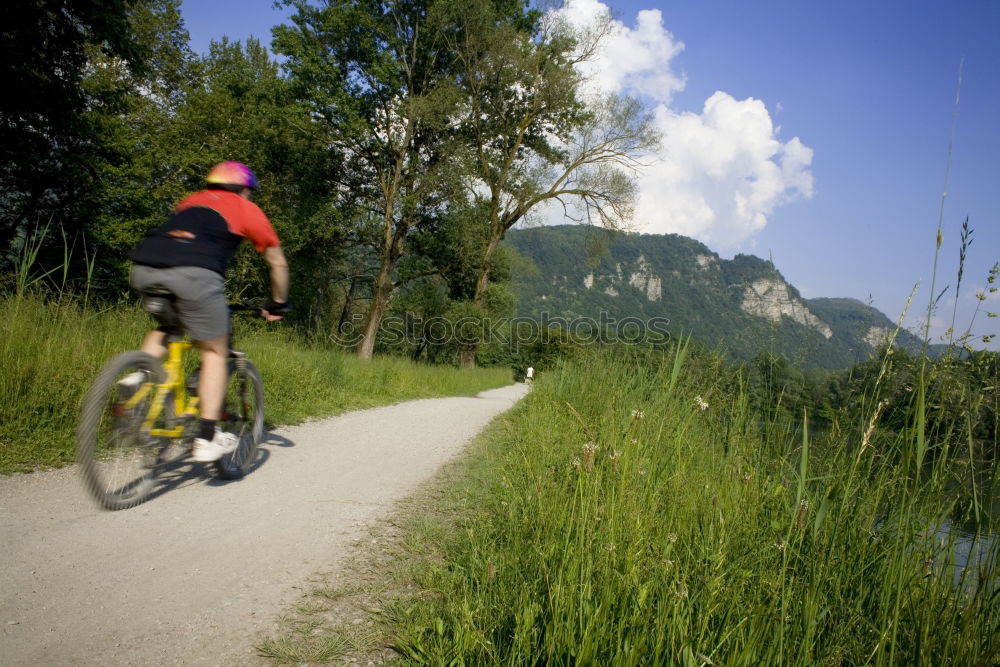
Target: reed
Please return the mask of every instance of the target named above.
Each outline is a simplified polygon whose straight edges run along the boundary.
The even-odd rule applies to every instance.
[[[409,662],[439,664],[994,664],[1000,654],[996,542],[979,537],[977,562],[959,568],[955,533],[940,529],[955,517],[955,499],[948,493],[949,467],[938,461],[919,470],[915,429],[896,434],[869,427],[877,416],[833,435],[813,432],[805,415],[800,423],[767,423],[749,410],[740,379],[709,355],[682,357],[683,347],[671,355],[623,350],[599,350],[541,379],[524,403],[490,429],[462,464],[444,500],[413,518],[396,576],[418,584],[418,592],[383,602],[386,640]]]

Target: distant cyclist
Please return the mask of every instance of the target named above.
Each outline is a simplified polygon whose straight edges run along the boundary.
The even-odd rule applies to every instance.
[[[194,442],[193,457],[195,461],[214,461],[237,448],[237,437],[217,428],[225,392],[229,346],[230,320],[224,289],[224,272],[238,245],[245,239],[252,241],[270,269],[271,299],[263,308],[263,315],[270,321],[281,319],[287,308],[288,286],[288,265],[276,233],[265,213],[249,199],[258,182],[254,173],[243,163],[228,161],[212,167],[206,178],[206,189],[190,195],[180,202],[167,222],[150,233],[130,253],[133,264],[130,284],[141,293],[154,289],[166,290],[173,294],[182,325],[201,353],[201,369],[198,389],[200,412],[199,432]],[[165,333],[162,327],[146,334],[141,350],[159,360],[166,356]]]

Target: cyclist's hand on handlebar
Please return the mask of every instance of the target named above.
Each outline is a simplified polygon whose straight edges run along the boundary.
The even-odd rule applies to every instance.
[[[271,300],[265,304],[261,310],[261,315],[268,321],[275,321],[283,319],[284,316],[291,307],[290,302],[278,302]]]

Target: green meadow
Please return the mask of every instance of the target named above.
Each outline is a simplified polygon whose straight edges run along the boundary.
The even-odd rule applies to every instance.
[[[876,429],[874,415],[817,430],[807,414],[792,419],[754,409],[743,377],[713,355],[680,346],[667,352],[622,348],[592,350],[540,377],[529,397],[492,425],[436,485],[392,523],[401,526],[387,557],[384,575],[313,592],[278,634],[258,646],[278,663],[334,660],[392,649],[405,664],[806,665],[996,664],[1000,656],[1000,589],[997,577],[998,546],[989,516],[996,468],[970,471],[967,451],[945,452],[910,429]],[[350,599],[368,612],[366,626],[324,622]]]
[[[80,299],[69,296],[47,298],[27,292],[0,297],[0,439],[0,472],[25,471],[68,464],[75,459],[74,433],[82,397],[104,363],[120,352],[137,348],[153,321],[136,302],[101,308],[85,305]],[[234,322],[235,345],[246,352],[260,370],[264,381],[267,422],[272,425],[293,424],[308,418],[329,416],[349,410],[393,403],[414,398],[472,394],[512,382],[510,369],[496,368],[459,370],[454,368],[415,363],[402,358],[382,357],[364,362],[337,347],[309,344],[281,323],[269,325],[238,318]]]

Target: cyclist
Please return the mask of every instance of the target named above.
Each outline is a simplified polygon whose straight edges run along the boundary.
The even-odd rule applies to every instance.
[[[273,226],[260,208],[249,200],[258,183],[254,173],[243,163],[228,161],[216,165],[208,172],[206,189],[192,194],[181,201],[167,222],[147,235],[129,254],[133,262],[130,284],[142,294],[153,288],[171,292],[182,324],[201,354],[201,369],[198,387],[200,421],[193,451],[194,461],[213,461],[236,449],[237,437],[218,428],[225,391],[229,345],[230,321],[224,290],[224,272],[239,243],[244,239],[251,240],[269,267],[271,296],[262,313],[268,321],[280,320],[288,307],[288,265]],[[166,356],[165,326],[146,334],[141,350],[159,360]],[[142,378],[134,378],[131,382],[138,384]]]

